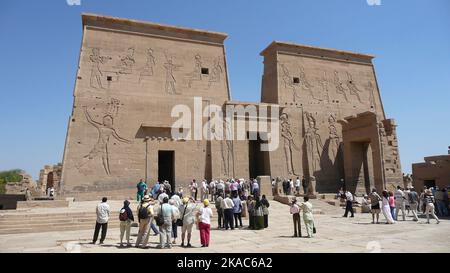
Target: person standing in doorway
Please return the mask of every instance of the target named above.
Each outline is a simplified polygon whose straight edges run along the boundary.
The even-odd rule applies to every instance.
[[[95,244],[97,240],[100,229],[101,227],[101,233],[100,244],[103,244],[106,237],[107,231],[108,222],[110,213],[110,207],[107,203],[107,198],[103,197],[101,203],[97,205],[96,211],[96,215],[97,217],[96,222],[93,239],[92,243]]]
[[[294,231],[294,236],[292,237],[301,237],[301,226],[300,211],[300,207],[298,206],[296,198],[293,198],[291,204],[290,209],[290,213],[293,217]]]
[[[353,201],[354,199],[353,194],[349,191],[347,190],[345,194],[346,204],[345,212],[343,216],[344,217],[348,217],[348,214],[350,211],[351,215],[350,217],[354,217],[353,205]]]

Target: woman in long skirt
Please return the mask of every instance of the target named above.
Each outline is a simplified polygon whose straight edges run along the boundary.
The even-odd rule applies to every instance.
[[[255,198],[255,202],[254,219],[255,219],[254,226],[256,230],[263,229],[264,229],[264,216],[263,209],[259,196],[256,196]]]
[[[389,195],[387,191],[385,189],[382,193],[383,198],[382,199],[382,210],[383,214],[386,219],[386,224],[394,224],[395,222],[392,216],[390,207],[389,202]]]

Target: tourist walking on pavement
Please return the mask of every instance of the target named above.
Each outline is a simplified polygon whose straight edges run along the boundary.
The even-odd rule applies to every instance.
[[[223,199],[221,206],[223,208],[224,214],[224,225],[226,230],[228,230],[230,227],[232,231],[233,229],[234,231],[233,214],[233,210],[234,204],[232,200],[228,194],[227,195],[225,199]]]
[[[386,220],[386,224],[394,224],[395,222],[392,216],[391,212],[391,208],[389,202],[389,194],[385,189],[382,193],[382,211],[384,216]]]
[[[233,207],[234,225],[237,229],[238,225],[238,219],[239,221],[239,225],[241,228],[243,227],[242,222],[242,202],[237,193],[237,191],[236,191],[232,200],[234,204]]]
[[[430,213],[435,220],[438,225],[440,222],[438,218],[435,214],[435,207],[434,205],[435,199],[430,189],[427,189],[425,192],[424,203],[426,204],[426,208],[427,224],[430,224]]]
[[[392,191],[390,191],[388,192],[389,198],[389,204],[391,212],[391,214],[392,218],[396,221],[395,204],[395,199],[394,195]]]
[[[140,179],[140,180],[137,184],[137,201],[140,202],[144,196],[147,189],[147,184],[142,180],[144,179]]]
[[[309,202],[309,198],[308,196],[304,196],[304,202],[301,203],[300,208],[303,212],[303,218],[307,232],[307,234],[308,238],[312,238],[315,230],[313,214],[313,207],[311,203]]]
[[[161,189],[162,192],[161,192],[158,197],[158,201],[161,205],[162,204],[164,199],[166,198],[169,199],[169,196],[163,187]]]
[[[294,185],[294,183],[292,179],[289,179],[289,186],[290,186],[289,190],[289,194],[291,195],[295,195],[294,188],[295,190]]]
[[[202,183],[201,184],[201,200],[207,199],[208,197],[208,184],[206,179],[203,179]]]
[[[298,194],[299,196],[300,192],[301,182],[298,176],[295,183],[295,188],[296,194]]]
[[[418,221],[417,208],[418,210],[419,197],[417,193],[414,188],[411,188],[409,193],[408,196],[409,203],[410,207],[410,209],[412,212],[414,218],[413,219],[414,221]]]
[[[195,202],[197,199],[198,185],[195,179],[193,179],[189,186],[191,194],[191,197],[194,198]]]
[[[209,183],[209,188],[210,200],[213,202],[215,200],[216,190],[216,182],[217,181],[213,180]]]
[[[301,237],[301,226],[300,211],[300,207],[298,206],[296,198],[293,198],[292,201],[290,208],[290,213],[293,217],[294,231],[294,236],[292,237]]]
[[[349,193],[351,192],[347,190],[345,194],[346,204],[345,212],[343,216],[344,217],[348,217],[348,214],[350,211],[351,215],[350,217],[354,217],[353,204],[354,198],[352,193]]]
[[[138,216],[139,228],[138,235],[136,240],[135,247],[140,247],[142,242],[142,248],[143,248],[147,247],[150,229],[150,224],[154,213],[153,208],[150,202],[151,202],[149,195],[145,195],[142,200],[142,202],[138,205],[137,212]]]
[[[120,247],[123,247],[123,238],[126,232],[126,236],[127,246],[131,246],[130,239],[130,237],[131,223],[134,222],[134,217],[132,211],[129,206],[130,202],[126,199],[122,208],[119,213],[120,229]]]
[[[406,208],[405,199],[406,199],[405,194],[402,190],[400,186],[397,186],[397,191],[396,189],[394,197],[395,201],[395,209],[396,211],[395,218],[393,219],[398,220],[398,216],[401,209],[402,212],[402,218],[404,222],[406,220],[406,216],[405,212]]]
[[[375,217],[376,219],[376,224],[379,224],[379,215],[381,211],[380,206],[380,201],[382,201],[382,199],[377,192],[377,191],[374,187],[369,197],[371,206],[372,220],[372,224],[375,224]]]
[[[104,244],[103,243],[106,237],[107,231],[108,222],[110,213],[110,208],[108,204],[107,203],[107,198],[103,197],[101,203],[97,205],[96,212],[96,222],[93,239],[92,243],[95,244],[97,240],[100,229],[101,227],[101,233],[100,244]]]
[[[269,209],[270,204],[265,195],[262,195],[261,203],[262,205],[264,217],[264,228],[268,228],[268,221]]]
[[[186,246],[184,244],[186,236],[186,232],[187,234],[187,243],[186,247],[191,247],[191,242],[190,244],[191,238],[192,230],[195,220],[195,215],[194,213],[196,208],[195,201],[186,197],[182,199],[184,204],[179,207],[181,218],[183,222],[182,229],[182,237],[181,235],[182,240],[181,247],[182,247]]]
[[[170,239],[171,239],[172,228],[172,224],[174,219],[174,211],[172,207],[169,203],[169,198],[165,197],[159,209],[158,216],[162,218],[163,219],[163,223],[162,224],[159,228],[160,228],[160,243],[157,248],[170,248],[172,247]]]
[[[199,220],[198,223],[198,227],[200,231],[200,235],[201,243],[202,247],[208,247],[210,242],[210,230],[211,218],[213,215],[211,208],[209,206],[209,201],[210,200],[206,199],[203,202],[203,207],[199,209],[198,216]]]

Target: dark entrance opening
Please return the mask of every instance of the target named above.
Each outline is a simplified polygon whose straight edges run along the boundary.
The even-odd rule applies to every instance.
[[[167,180],[171,184],[172,192],[176,191],[174,177],[175,177],[174,172],[174,151],[158,151],[158,181],[162,181]]]
[[[435,180],[424,180],[424,186],[425,186],[428,188],[434,187],[433,188],[436,186]]]
[[[247,138],[249,142],[249,178],[255,178],[258,176],[270,175],[270,171],[269,152],[267,151],[261,151],[261,145],[268,142],[261,139],[260,134],[257,134],[257,139],[253,140],[250,139],[251,133],[247,133]],[[255,134],[257,133],[252,133]]]
[[[46,192],[49,188],[55,187],[54,186],[53,172],[49,172],[47,176]]]

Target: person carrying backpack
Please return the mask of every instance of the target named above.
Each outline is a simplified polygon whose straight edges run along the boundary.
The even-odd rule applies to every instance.
[[[125,199],[123,208],[121,209],[119,213],[120,229],[120,247],[123,247],[123,238],[126,231],[126,234],[127,246],[131,246],[130,241],[130,235],[131,223],[134,222],[134,217],[132,211],[129,207],[130,201],[126,200]]]
[[[150,224],[152,220],[154,214],[153,209],[153,204],[151,204],[151,200],[149,196],[150,195],[145,195],[142,200],[141,204],[137,207],[139,226],[139,230],[138,235],[136,241],[135,247],[139,247],[141,244],[143,237],[144,241],[141,247],[145,248],[147,246],[148,242],[148,236]]]

